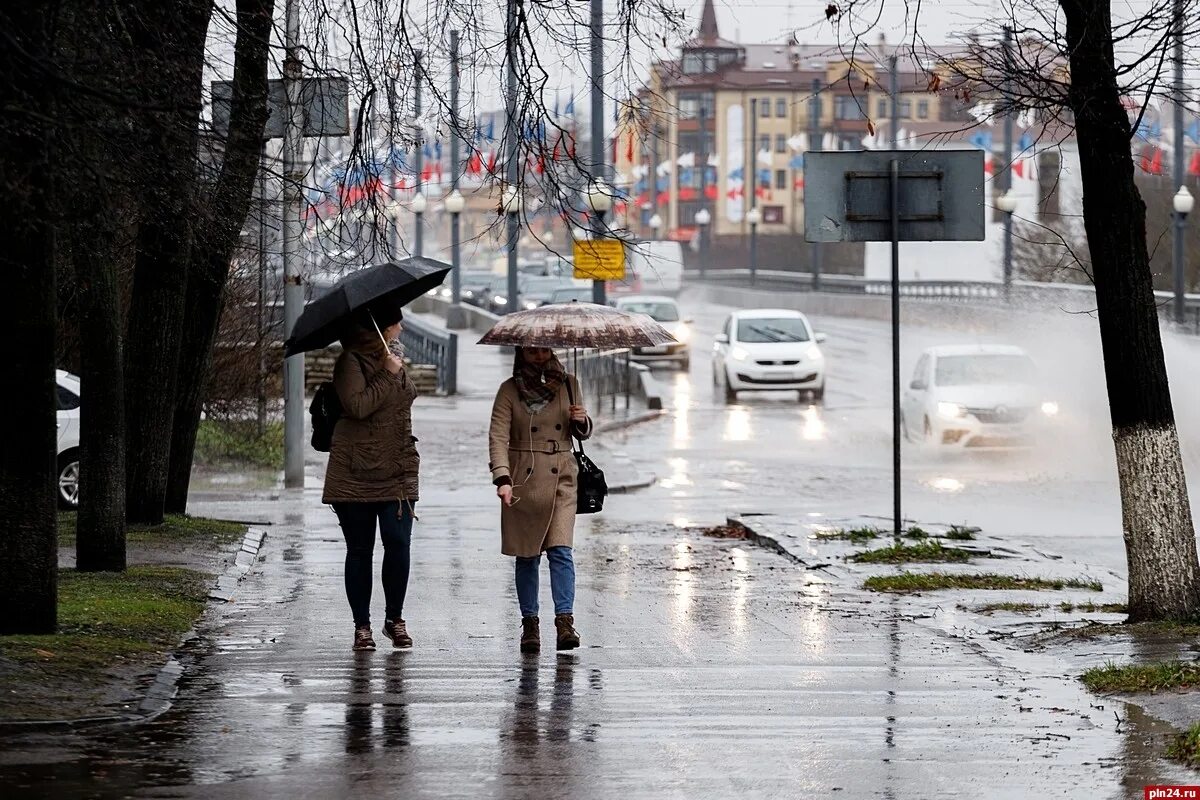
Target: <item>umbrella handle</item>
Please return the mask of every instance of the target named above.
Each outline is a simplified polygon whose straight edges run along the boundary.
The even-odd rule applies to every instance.
[[[368,310],[368,314],[377,333],[384,347],[385,353],[390,352],[390,348],[381,331],[372,313]]]

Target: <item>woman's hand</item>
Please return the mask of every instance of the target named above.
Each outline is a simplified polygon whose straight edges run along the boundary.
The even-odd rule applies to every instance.
[[[584,406],[578,405],[573,405],[569,407],[569,414],[571,421],[579,423],[586,423],[588,416],[587,412]]]
[[[505,484],[497,487],[497,495],[500,499],[503,505],[510,507],[513,505],[513,488],[511,484]]]
[[[404,369],[403,361],[393,355],[389,354],[385,359],[384,363],[384,367],[390,374],[397,375]]]

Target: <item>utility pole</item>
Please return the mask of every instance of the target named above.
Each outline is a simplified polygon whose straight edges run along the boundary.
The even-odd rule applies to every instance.
[[[461,304],[460,222],[462,199],[458,191],[460,175],[460,122],[458,113],[459,103],[459,30],[451,30],[450,35],[450,129],[451,191],[445,202],[446,207],[450,214],[451,238],[452,286],[451,305],[446,314],[446,325],[448,329],[458,329],[466,327],[466,316]]]
[[[604,128],[603,67],[603,0],[590,0],[591,106],[591,141],[593,182],[607,177]],[[600,305],[606,304],[606,288],[603,280],[594,280],[593,285],[593,302]],[[602,235],[602,231],[598,228],[595,235]]]
[[[890,124],[892,145],[893,149],[899,149],[899,101],[898,96],[899,92],[897,68],[898,60],[894,53],[888,58],[889,74]]]
[[[1002,44],[1005,69],[1005,90],[1003,99],[1006,106],[1004,116],[1004,166],[1000,173],[1001,181],[1000,187],[1007,198],[1001,206],[1006,209],[1004,217],[1003,266],[1003,291],[1006,302],[1011,296],[1012,274],[1012,211],[1015,206],[1015,198],[1011,195],[1012,185],[1012,175],[1014,124],[1011,75],[1013,66],[1011,58],[1011,49],[1012,29],[1008,26],[1004,26]]]
[[[424,127],[421,121],[422,107],[422,94],[421,90],[422,70],[422,51],[415,51],[414,72],[414,121],[417,127],[418,138],[415,157],[415,189],[414,196],[423,192],[424,140]],[[413,256],[423,256],[423,213],[414,214]]]
[[[1184,28],[1183,0],[1173,0],[1174,59],[1174,117],[1173,152],[1173,193],[1184,188],[1184,164],[1183,106],[1186,98],[1184,80],[1183,47]],[[1173,310],[1176,323],[1183,324],[1185,316],[1185,292],[1186,288],[1185,255],[1186,214],[1176,209],[1173,214],[1173,261],[1174,287]]]
[[[822,80],[814,77],[812,84],[812,94],[809,104],[809,150],[814,151],[822,151],[822,127],[821,123],[822,105],[820,94],[822,90]],[[822,247],[820,243],[815,241],[810,244],[810,256],[812,272],[812,291],[819,291],[821,287],[822,259]],[[809,191],[807,181],[805,181],[805,192]]]
[[[701,171],[700,192],[699,201],[702,208],[707,208],[707,173],[708,151],[707,128],[707,111],[703,94],[702,93],[698,111],[699,132],[698,143],[700,152],[696,154],[697,165]]]
[[[749,266],[752,286],[755,282],[757,262],[757,229],[759,213],[757,209],[757,195],[759,186],[758,173],[758,157],[759,149],[757,127],[759,111],[757,98],[753,98],[750,103],[751,109],[750,157],[748,175],[751,180],[751,193],[749,199],[749,208],[746,217],[750,229],[749,252]]]
[[[298,260],[299,256],[302,172],[300,168],[301,158],[301,92],[303,67],[300,57],[299,43],[300,33],[298,0],[285,0],[285,57],[282,68],[285,94],[286,112],[282,152],[283,162],[282,252],[284,271],[285,338],[290,336],[303,309],[304,293]],[[285,487],[302,489],[304,481],[304,354],[297,354],[286,359],[284,365],[284,469]]]
[[[507,229],[507,312],[516,311],[519,291],[518,277],[519,205],[518,201],[519,166],[518,162],[519,148],[519,138],[517,124],[517,75],[516,56],[518,48],[517,41],[517,0],[507,0],[506,31],[506,61],[507,65],[506,108],[506,129],[505,136],[508,144],[505,164],[507,187],[504,198],[512,197],[514,202],[505,206]]]

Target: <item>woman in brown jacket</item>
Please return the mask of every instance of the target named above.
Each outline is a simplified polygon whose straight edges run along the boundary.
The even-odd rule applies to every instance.
[[[576,504],[577,464],[572,454],[571,435],[585,440],[592,432],[592,423],[581,403],[581,394],[576,377],[566,375],[560,362],[549,348],[516,348],[512,378],[502,384],[494,401],[489,437],[490,470],[501,502],[502,554],[515,556],[515,580],[522,620],[521,652],[536,652],[541,648],[538,612],[539,566],[542,552],[546,553],[549,565],[559,651],[576,648],[581,643],[573,619],[575,573],[572,552]]]
[[[345,586],[355,625],[353,650],[375,650],[369,621],[376,523],[384,546],[382,580],[386,603],[383,633],[397,648],[413,646],[402,615],[410,567],[410,543],[418,492],[419,457],[411,426],[411,407],[418,391],[404,369],[403,360],[383,344],[394,342],[403,328],[399,322],[382,331],[382,336],[369,315],[352,323],[342,341],[343,351],[335,365],[333,382],[343,410],[334,430],[322,501],[333,505],[346,541]],[[394,308],[388,319],[399,319],[401,312]]]

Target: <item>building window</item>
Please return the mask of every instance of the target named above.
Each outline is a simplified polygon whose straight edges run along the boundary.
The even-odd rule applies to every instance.
[[[912,101],[908,99],[902,99],[898,101],[898,117],[902,119],[912,119]]]
[[[771,107],[770,98],[763,97],[759,101],[759,116],[765,118],[770,117],[771,113]]]
[[[771,136],[768,134],[763,134],[759,136],[758,149],[759,152],[771,153]]]
[[[787,175],[787,171],[780,169],[775,171],[775,189],[780,190],[786,189],[788,184]]]
[[[786,98],[777,98],[775,108],[775,116],[779,118],[786,118],[788,115],[788,104]]]
[[[717,57],[716,53],[710,52],[706,52],[704,55],[704,72],[709,73],[716,72],[717,68]]]
[[[835,96],[835,118],[839,120],[844,120],[851,121],[864,119],[864,114],[856,97],[846,95]]]
[[[697,74],[703,72],[703,62],[700,53],[685,53],[683,57],[682,67],[685,74]]]
[[[787,136],[784,134],[777,134],[775,138],[775,153],[787,153]]]
[[[763,205],[761,209],[764,224],[784,224],[784,207],[777,205]]]
[[[678,95],[679,119],[697,119],[701,111],[708,120],[713,119],[713,95],[708,93],[685,92]]]
[[[876,115],[878,119],[883,119],[888,117],[888,102],[886,98],[880,98],[877,103],[877,113]]]
[[[923,120],[929,118],[929,102],[926,100],[919,100],[917,106],[917,114],[918,118]]]

